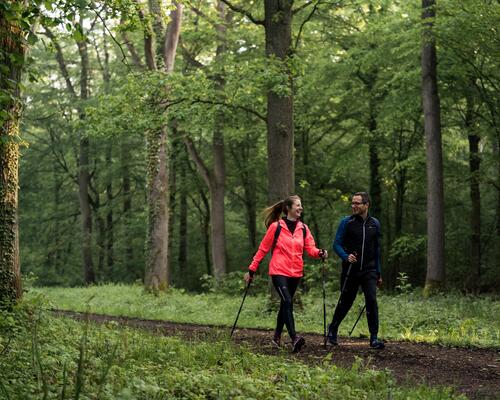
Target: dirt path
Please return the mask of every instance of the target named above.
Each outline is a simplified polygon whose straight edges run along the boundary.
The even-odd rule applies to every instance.
[[[370,349],[367,344],[367,340],[339,337],[340,346],[323,348],[323,336],[315,334],[305,334],[306,345],[299,354],[292,354],[285,350],[273,349],[270,345],[271,331],[256,329],[237,329],[232,337],[234,342],[248,345],[257,352],[265,354],[284,354],[291,358],[297,358],[308,363],[322,362],[327,355],[332,352],[331,362],[342,367],[350,367],[356,356],[362,358],[366,366],[377,370],[390,369],[400,384],[423,383],[429,385],[441,385],[452,386],[472,399],[500,399],[500,351],[492,349],[475,349],[453,348],[432,345],[393,341],[386,342],[387,348],[381,351]],[[229,330],[227,327],[175,323],[95,314],[87,314],[65,311],[54,311],[56,315],[71,317],[79,320],[88,319],[95,322],[115,321],[123,325],[144,329],[167,336],[178,335],[191,340],[209,340]]]

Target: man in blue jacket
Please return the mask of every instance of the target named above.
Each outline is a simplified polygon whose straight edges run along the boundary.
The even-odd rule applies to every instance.
[[[333,345],[338,345],[337,338],[339,325],[347,314],[355,299],[360,285],[364,293],[370,336],[370,347],[377,349],[382,349],[386,346],[377,338],[379,325],[376,295],[376,289],[381,286],[382,282],[380,270],[380,224],[377,219],[369,215],[370,198],[367,192],[358,192],[353,195],[351,204],[352,215],[343,218],[337,230],[333,245],[333,249],[342,260],[341,289],[340,299],[334,312],[332,322],[329,326],[328,333],[328,342]]]

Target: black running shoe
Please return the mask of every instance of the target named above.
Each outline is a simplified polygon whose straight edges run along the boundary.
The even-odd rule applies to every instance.
[[[298,353],[305,344],[305,340],[304,337],[300,336],[295,336],[297,337],[293,340],[292,349],[293,353]]]
[[[281,347],[281,337],[275,335],[271,341],[272,346],[275,348],[280,349]]]
[[[327,342],[328,344],[336,346],[337,344],[338,346],[337,334],[337,330],[332,330],[331,327],[331,323],[328,327]]]
[[[376,338],[370,340],[370,347],[374,349],[381,350],[385,348],[385,344],[381,341]]]

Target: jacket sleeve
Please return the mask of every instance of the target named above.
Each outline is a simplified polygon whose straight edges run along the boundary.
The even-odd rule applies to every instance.
[[[347,262],[348,260],[348,255],[345,251],[343,246],[344,244],[344,237],[348,218],[346,217],[342,219],[338,228],[336,234],[333,244],[333,249],[338,256],[344,261]]]
[[[267,230],[265,235],[261,242],[257,251],[253,258],[253,259],[249,267],[249,270],[256,272],[260,263],[266,255],[271,249],[273,242],[275,233],[279,222],[275,223],[272,223]]]
[[[374,218],[376,224],[377,230],[375,248],[375,264],[376,270],[379,276],[381,273],[381,263],[380,259],[381,257],[381,230],[380,223],[378,220]]]
[[[307,225],[304,224],[305,230],[306,228],[306,233],[304,245],[304,248],[308,255],[313,258],[319,258],[320,248],[319,250],[316,246],[315,241]]]

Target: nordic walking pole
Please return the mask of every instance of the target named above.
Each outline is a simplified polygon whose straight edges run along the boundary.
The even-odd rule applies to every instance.
[[[250,278],[246,287],[242,301],[234,323],[230,334],[230,337],[231,339],[235,329],[235,328],[241,312],[244,302],[253,279],[251,278]]]
[[[354,325],[349,333],[349,335],[350,337],[360,319],[366,307],[366,304],[365,304],[362,309]]]
[[[247,284],[242,301],[234,323],[231,331],[229,339],[231,339],[233,334],[243,306],[246,297],[252,281],[254,279],[250,278]],[[222,348],[219,356],[217,360],[217,365],[222,365],[221,360],[224,350],[224,348]]]
[[[326,301],[325,280],[325,259],[323,255],[322,258],[322,282],[323,302],[323,310],[324,340],[324,348],[326,348],[327,338],[326,314]]]
[[[342,286],[340,295],[336,305],[335,309],[338,307],[341,302],[342,296],[344,292],[347,282],[349,278],[353,263],[350,263],[349,266],[346,276],[346,277]],[[354,255],[357,256],[357,252],[353,252]]]

